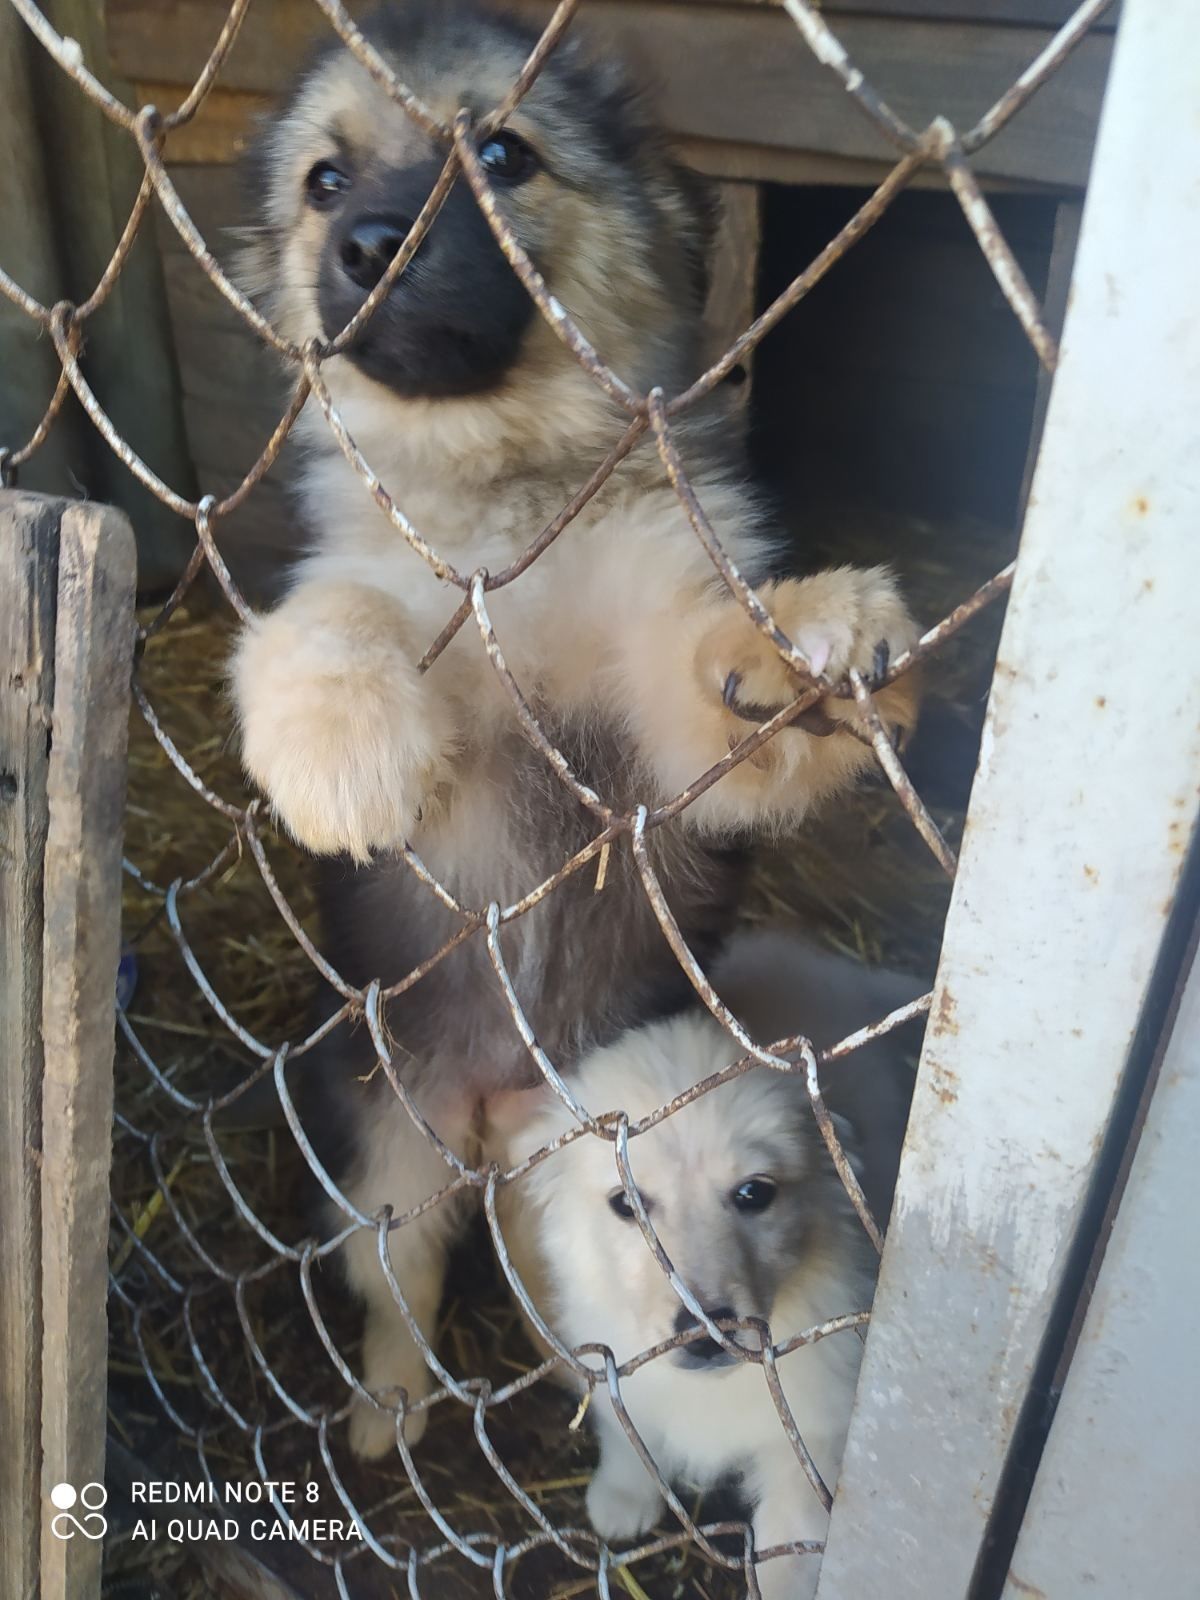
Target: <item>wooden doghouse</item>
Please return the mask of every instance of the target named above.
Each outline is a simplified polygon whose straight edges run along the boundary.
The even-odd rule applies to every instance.
[[[747,390],[761,469],[797,529],[817,506],[868,496],[895,509],[1013,521],[1035,397],[1036,366],[949,195],[932,171],[759,351],[758,396]],[[719,182],[725,211],[712,274],[711,349],[721,350],[816,252],[895,160],[884,139],[807,49],[780,3],[589,0],[578,22],[635,60],[656,87],[662,116],[690,163]],[[158,215],[160,269],[147,242],[90,331],[92,380],[126,436],[168,480],[221,495],[237,484],[279,418],[283,385],[276,366],[196,269],[171,225]],[[916,128],[938,111],[965,128],[1021,74],[1072,11],[1070,0],[827,0],[824,9],[858,62]],[[85,294],[113,248],[139,177],[137,155],[30,44],[7,9],[3,26],[13,35],[5,69],[35,85],[37,106],[15,93],[0,114],[22,149],[40,153],[42,185],[55,196],[54,216],[27,235],[29,277],[47,299]],[[981,152],[975,166],[1053,323],[1069,266],[1114,26],[1110,11],[1018,118]],[[165,157],[198,229],[224,262],[234,253],[229,229],[245,218],[234,170],[253,124],[326,24],[304,0],[256,3],[199,117],[170,138]],[[106,0],[101,17],[79,0],[58,0],[48,15],[127,98],[168,110],[181,102],[207,57],[226,15],[224,0]],[[138,528],[144,586],[162,587],[190,548],[190,535],[107,461],[103,446],[82,426],[65,459],[37,461],[30,487],[82,486],[127,505]],[[296,541],[285,458],[221,532],[234,572],[253,594],[265,594]],[[25,326],[17,326],[3,355],[50,363]],[[545,0],[515,0],[515,9],[543,22],[552,8]],[[36,212],[36,176],[20,205],[23,216]]]

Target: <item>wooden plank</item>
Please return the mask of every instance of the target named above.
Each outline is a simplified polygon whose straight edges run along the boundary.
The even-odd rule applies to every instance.
[[[42,1030],[44,1042],[42,1213],[43,1410],[42,1415],[42,1600],[88,1600],[99,1593],[101,1546],[90,1538],[59,1539],[52,1533],[50,1491],[61,1482],[76,1487],[103,1482],[107,1363],[107,1261],[113,1086],[115,981],[120,947],[121,862],[136,560],[133,532],[123,513],[94,504],[62,504],[52,739],[48,775],[49,821],[45,854]]]
[[[931,20],[947,20],[980,25],[1045,25],[1057,28],[1070,19],[1078,8],[1081,0],[822,0],[819,9],[832,20],[844,14],[862,13],[883,16],[913,16]],[[1115,26],[1118,7],[1113,6],[1094,26],[1099,30],[1112,31]],[[767,0],[774,5],[783,0]]]
[[[62,271],[67,296],[78,304],[88,297],[108,263],[127,222],[144,170],[133,139],[110,123],[39,46],[31,52],[33,92],[39,103],[39,123],[57,234],[63,240]],[[119,432],[156,471],[185,495],[192,487],[161,278],[152,227],[144,226],[102,311],[87,323],[85,361],[89,379]],[[93,467],[81,485],[90,497],[121,505],[138,527],[141,582],[151,591],[173,582],[195,543],[189,528],[136,481],[97,436],[91,455]],[[114,79],[109,67],[101,0],[46,0],[43,10],[58,32],[77,41],[90,68],[122,98],[133,99],[127,87]]]
[[[667,126],[680,134],[875,159],[894,155],[887,142],[809,51],[788,16],[772,11],[741,13],[718,9],[687,13],[668,5],[599,0],[590,9],[596,32],[612,38],[661,85],[660,107]],[[940,112],[958,127],[967,127],[1015,80],[1049,36],[1034,29],[989,29],[908,20],[847,17],[837,32],[855,61],[899,114],[919,128]],[[1107,40],[1089,38],[1055,78],[975,161],[981,172],[1075,186],[1085,181],[1108,50]],[[540,1],[520,7],[545,14]]]
[[[880,15],[904,15],[977,24],[1008,25],[1030,24],[1060,27],[1074,15],[1082,0],[822,0],[821,9],[831,16],[842,13],[870,13]],[[1114,5],[1092,26],[1097,30],[1110,32],[1115,29],[1119,15],[1119,5]]]
[[[750,325],[756,315],[757,283],[762,230],[762,191],[758,184],[722,183],[718,188],[720,216],[709,259],[709,286],[704,322],[706,365],[719,358]],[[741,364],[745,377],[734,386],[727,385],[728,401],[736,412],[748,411],[752,382],[752,357]]]
[[[16,491],[0,491],[0,1063],[0,1285],[0,1486],[0,1592],[20,1600],[35,1600],[38,1590],[38,1530],[40,1518],[41,1273],[40,1196],[42,1039],[41,1034],[42,875],[47,822],[48,733],[53,697],[58,515],[53,503]]]
[[[975,24],[1060,26],[1073,15],[1081,0],[816,0],[816,7],[833,25],[845,14],[915,17],[925,20],[955,21]],[[784,0],[670,0],[682,6],[717,4],[737,6],[781,6]],[[1099,30],[1113,31],[1118,8],[1114,6],[1093,25]]]
[[[673,145],[682,160],[696,171],[716,179],[800,186],[850,186],[873,190],[884,180],[893,163],[887,160],[871,160],[817,152],[782,149],[751,143],[734,143],[674,135]],[[1061,186],[980,173],[980,184],[988,193],[1060,193]],[[949,192],[949,186],[939,167],[919,169],[909,186],[913,190],[931,189]]]
[[[1195,1443],[1200,1407],[1200,1369],[1195,1358],[1195,1327],[1200,1308],[1200,1251],[1185,1243],[1194,1206],[1196,1149],[1200,1147],[1200,965],[1194,955],[1127,1182],[1031,1495],[1004,1593],[1004,1600],[1038,1600],[1087,1594],[1089,1600],[1124,1600],[1150,1594],[1161,1600],[1184,1600],[1195,1593],[1194,1517],[1197,1489]]]
[[[222,497],[236,488],[265,445],[287,406],[288,384],[277,358],[252,336],[195,265],[166,221],[161,219],[165,281],[183,393],[184,422],[197,483],[201,491]],[[285,490],[296,464],[288,446],[281,458],[242,508],[216,525],[216,538],[236,581],[253,604],[267,603],[278,596],[283,570],[295,559],[299,546],[297,508]],[[199,227],[219,256],[229,256],[225,229],[239,217],[240,204],[234,174],[226,167],[197,166],[176,172],[181,193]]]
[[[219,84],[209,94],[199,115],[170,134],[166,154],[169,166],[236,162],[241,158],[253,137],[255,120],[268,112],[274,103],[272,96],[227,88]],[[164,113],[177,107],[185,97],[187,86],[181,83],[143,82],[136,84],[136,94],[139,105],[153,104]]]
[[[1127,0],[1084,218],[1064,340],[1007,614],[872,1323],[818,1593],[819,1599],[960,1600],[972,1590],[1002,1471],[1050,1323],[1189,852],[1195,847],[1200,786],[1200,640],[1193,609],[1200,578],[1200,477],[1190,470],[1200,389],[1200,331],[1194,315],[1194,263],[1200,256],[1200,70],[1190,0]]]
[[[48,307],[67,296],[48,197],[52,190],[35,103],[32,62],[37,46],[14,8],[0,6],[0,168],[3,172],[3,269],[28,293]],[[61,369],[52,343],[39,325],[5,301],[0,316],[0,371],[9,381],[0,382],[0,447],[18,450],[28,442],[39,425],[58,382]],[[92,431],[72,399],[68,401],[36,455],[20,467],[20,480],[27,489],[62,494],[90,477]]]
[[[876,188],[889,171],[890,162],[675,135],[672,143],[680,159],[692,169],[718,180],[797,185],[847,185]],[[271,95],[216,87],[207,98],[202,115],[172,133],[166,154],[177,183],[179,170],[235,163],[241,158],[253,139],[256,120],[268,113],[275,102]],[[139,83],[136,90],[139,103],[167,107],[177,105],[185,95],[185,84]],[[980,180],[989,192],[1054,190],[1025,179],[1002,178],[983,173]],[[919,170],[910,187],[950,190],[939,168]]]
[[[789,17],[774,8],[682,7],[660,0],[589,0],[585,31],[639,63],[658,87],[662,120],[673,133],[696,138],[877,160],[892,154],[888,145],[804,44]],[[1022,72],[1051,36],[1049,29],[987,26],[847,15],[837,29],[847,49],[898,112],[923,127],[938,112],[960,127],[969,126]],[[985,175],[1080,188],[1085,182],[1110,47],[1110,37],[1095,34],[1084,41],[1053,79],[974,161]],[[225,16],[224,0],[179,0],[166,30],[156,0],[109,0],[111,50],[119,70],[138,81],[189,83],[203,64]],[[275,0],[252,9],[222,74],[224,88],[274,94],[285,86],[318,30],[304,0]],[[551,10],[550,0],[516,0],[512,9],[543,22]]]
[[[236,176],[227,166],[204,163],[182,168],[173,175],[176,187],[191,216],[213,250],[227,270],[232,270],[235,240],[230,230],[247,221],[244,196],[239,193]],[[192,262],[193,281],[227,314],[233,324],[243,325],[237,314],[210,284],[167,219],[160,216],[157,223],[161,250]]]
[[[114,69],[129,81],[187,85],[195,80],[212,50],[229,9],[223,0],[177,0],[172,6],[170,27],[165,29],[159,0],[107,0],[106,15],[110,56]],[[336,38],[319,14],[302,0],[271,0],[250,6],[235,47],[223,65],[220,76],[221,88],[274,95],[285,89],[308,51],[321,40]],[[360,3],[349,8],[361,15],[365,7]]]

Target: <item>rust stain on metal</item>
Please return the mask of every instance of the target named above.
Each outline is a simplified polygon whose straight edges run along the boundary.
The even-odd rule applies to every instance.
[[[950,1069],[934,1060],[931,1065],[930,1087],[935,1096],[945,1105],[953,1104],[958,1099],[958,1075]]]
[[[956,1035],[959,1030],[957,1015],[957,1001],[949,989],[944,986],[936,995],[931,1014],[932,1031],[937,1034],[948,1035]]]
[[[1046,1593],[1043,1589],[1022,1580],[1010,1570],[1008,1577],[1008,1583],[1022,1595],[1029,1597],[1029,1600],[1048,1600]]]

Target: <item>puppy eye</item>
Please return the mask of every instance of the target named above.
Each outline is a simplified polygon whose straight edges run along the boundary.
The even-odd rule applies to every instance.
[[[760,1213],[771,1205],[776,1195],[776,1186],[772,1181],[762,1178],[753,1178],[740,1183],[731,1193],[731,1200],[736,1209],[744,1213]]]
[[[613,1191],[608,1197],[608,1203],[613,1212],[623,1220],[634,1220],[635,1214],[632,1204],[624,1190],[620,1188]]]
[[[322,208],[330,206],[352,187],[352,178],[330,161],[322,161],[315,164],[308,173],[305,182],[306,195],[312,205]]]
[[[526,141],[511,131],[502,129],[484,139],[479,146],[478,153],[481,164],[490,177],[512,185],[522,182],[532,175],[538,166],[538,157]]]

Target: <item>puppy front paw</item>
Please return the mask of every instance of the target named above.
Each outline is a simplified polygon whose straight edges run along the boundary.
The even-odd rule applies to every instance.
[[[360,1397],[355,1400],[349,1418],[348,1436],[350,1448],[356,1458],[365,1461],[378,1460],[397,1448],[396,1416],[390,1409],[380,1409],[372,1403]],[[428,1411],[423,1410],[406,1415],[404,1427],[404,1439],[411,1450],[419,1443],[427,1427]]]
[[[330,610],[331,595],[323,594],[319,615],[300,590],[277,610],[245,630],[232,663],[232,685],[240,727],[244,768],[268,797],[275,815],[300,844],[319,854],[345,852],[364,862],[373,850],[395,847],[405,840],[446,752],[449,734],[430,689],[394,642],[395,618],[384,596],[343,595],[344,615]]]
[[[659,1519],[664,1503],[661,1495],[638,1461],[627,1476],[598,1469],[592,1479],[586,1494],[586,1507],[589,1520],[596,1533],[609,1544],[632,1541],[651,1529]]]
[[[757,1576],[761,1600],[814,1600],[820,1571],[820,1557],[813,1555],[801,1557],[782,1556],[773,1558],[758,1565]]]
[[[887,662],[914,644],[919,633],[902,600],[893,577],[883,569],[834,568],[803,579],[788,579],[763,585],[758,594],[784,633],[805,655],[815,673],[837,683],[855,667],[869,682]],[[743,737],[749,721],[763,721],[798,695],[806,685],[732,601],[697,649],[696,669],[705,693],[728,707],[731,737]],[[906,732],[915,725],[919,695],[912,672],[877,693],[876,704],[885,721]],[[854,702],[827,697],[802,714],[797,726],[820,735],[836,732],[838,722],[855,723],[861,717]]]

